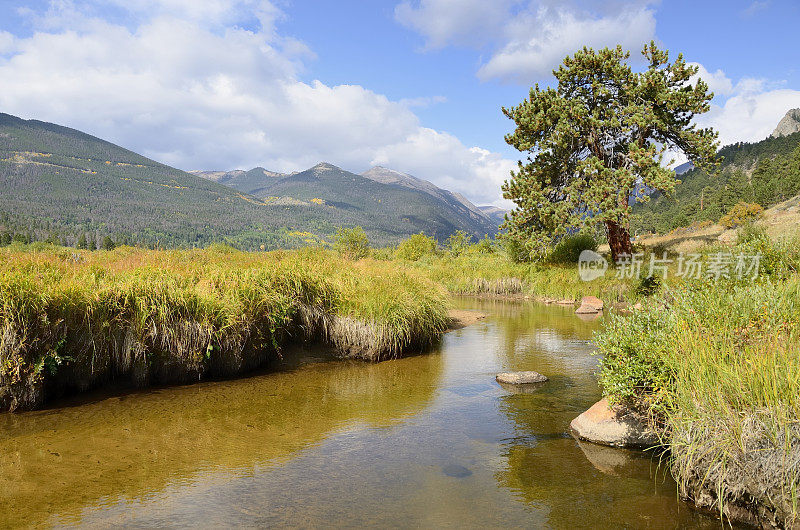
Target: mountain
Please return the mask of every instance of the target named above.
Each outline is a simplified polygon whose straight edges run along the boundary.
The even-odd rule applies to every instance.
[[[380,166],[376,166],[361,174],[361,175],[374,181],[423,191],[434,197],[439,199],[453,206],[457,203],[467,208],[478,219],[481,217],[486,217],[479,207],[476,206],[465,197],[459,193],[441,189],[430,182],[413,176]]]
[[[409,230],[424,231],[442,240],[456,230],[462,230],[477,238],[496,233],[499,224],[460,194],[444,190],[427,181],[389,169],[377,166],[359,175],[326,163],[321,163],[306,171],[289,174],[277,173],[258,168],[247,171],[238,170],[229,172],[199,171],[192,173],[250,194],[269,203],[322,204],[347,212],[352,218],[352,224],[368,226],[390,240],[396,240]]]
[[[690,161],[688,161],[684,163],[679,165],[674,168],[676,175],[681,175],[693,169],[694,169],[694,164]]]
[[[236,189],[245,193],[251,194],[263,188],[275,179],[285,177],[285,174],[278,173],[267,170],[261,167],[257,167],[248,171],[240,170],[236,170],[227,172],[221,171],[188,171],[193,175],[222,184]]]
[[[773,132],[772,131],[771,137],[780,137],[789,135],[795,133],[800,132],[800,108],[796,109],[790,109],[778,124]]]
[[[349,172],[327,163],[321,163],[310,169],[269,181],[264,181],[264,186],[253,192],[255,196],[267,202],[291,200],[321,205],[348,213],[354,223],[369,227],[381,237],[394,241],[409,234],[422,231],[442,241],[456,230],[462,230],[478,238],[497,232],[497,225],[464,198],[417,179],[414,186],[408,186],[399,182],[390,183]]]
[[[498,225],[504,222],[506,213],[509,213],[509,211],[495,206],[488,205],[486,206],[478,206],[478,209],[486,216]]]
[[[741,201],[759,204],[766,209],[800,193],[800,132],[787,132],[784,118],[776,129],[787,134],[773,135],[761,141],[752,143],[742,142],[723,147],[717,154],[721,162],[717,172],[710,174],[698,168],[692,168],[682,173],[673,193],[669,197],[655,192],[648,203],[634,205],[631,223],[634,232],[649,232],[662,233],[700,221],[716,222],[736,204]]]
[[[362,225],[374,245],[390,244],[421,230],[442,240],[458,229],[479,236],[496,231],[496,226],[485,218],[475,219],[467,206],[446,203],[423,191],[379,183],[326,164],[292,175],[281,175],[259,168],[244,172],[205,172],[202,178],[155,161],[101,139],[70,128],[35,120],[25,120],[0,112],[0,181],[4,182],[0,200],[0,243],[12,236],[22,240],[48,240],[72,246],[83,235],[96,242],[110,235],[116,242],[165,247],[205,246],[213,242],[224,242],[245,249],[292,247],[331,239],[338,226]],[[243,192],[228,185],[241,187]]]

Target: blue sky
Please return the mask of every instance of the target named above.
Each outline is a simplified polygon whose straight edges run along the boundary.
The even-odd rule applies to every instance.
[[[764,139],[787,109],[800,106],[800,80],[797,23],[800,18],[800,2],[775,0],[714,2],[662,1],[449,0],[369,1],[341,0],[334,2],[242,0],[68,0],[29,2],[0,0],[0,111],[76,127],[183,169],[229,169],[261,165],[280,172],[301,169],[323,160],[360,173],[376,163],[411,173],[464,194],[477,203],[502,203],[499,187],[519,156],[502,139],[512,126],[499,109],[522,101],[532,83],[550,83],[552,70],[564,55],[584,44],[599,46],[621,43],[635,53],[651,38],[702,66],[701,74],[717,93],[712,111],[698,122],[718,128],[723,142]]]

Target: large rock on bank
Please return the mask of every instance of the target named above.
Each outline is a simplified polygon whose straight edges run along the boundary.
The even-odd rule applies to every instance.
[[[497,374],[496,379],[499,383],[517,385],[537,383],[541,383],[547,381],[547,377],[534,371],[520,371],[518,372],[509,372]]]
[[[616,447],[645,448],[654,446],[659,443],[658,436],[653,432],[630,411],[620,406],[611,407],[608,401],[604,398],[573,420],[570,425],[571,429],[579,438],[596,443]]]
[[[588,296],[582,298],[580,307],[576,310],[576,314],[581,315],[587,315],[596,314],[603,310],[604,306],[604,302],[600,299],[596,297],[592,296]]]

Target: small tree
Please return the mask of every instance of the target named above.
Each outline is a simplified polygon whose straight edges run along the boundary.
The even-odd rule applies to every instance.
[[[467,250],[469,248],[472,236],[465,232],[460,230],[458,230],[446,238],[445,245],[452,255],[457,257]]]
[[[94,234],[90,234],[87,238],[87,249],[91,251],[95,251],[97,248],[95,235]]]
[[[537,85],[531,89],[529,98],[517,106],[503,111],[516,125],[516,130],[505,138],[508,143],[519,150],[530,154],[503,186],[504,197],[515,202],[517,206],[504,226],[511,236],[525,242],[534,254],[544,255],[555,237],[598,223],[604,226],[613,257],[632,252],[629,230],[630,203],[634,200],[647,201],[647,195],[634,192],[642,186],[667,193],[676,185],[675,172],[661,164],[666,151],[683,152],[697,167],[713,170],[717,135],[712,129],[698,129],[692,123],[693,116],[708,112],[712,94],[703,80],[690,83],[699,68],[687,65],[681,55],[670,64],[668,52],[658,49],[653,41],[642,52],[648,67],[638,74],[627,64],[630,54],[619,47],[596,51],[586,48],[567,58],[554,74],[558,82],[557,88],[542,89]]]
[[[399,244],[395,252],[396,257],[412,261],[418,261],[423,255],[430,254],[436,253],[436,239],[427,236],[422,232],[411,236]]]
[[[350,229],[344,228],[339,228],[336,233],[335,238],[334,248],[342,254],[351,259],[360,259],[367,256],[370,250],[369,242],[366,234],[364,230],[360,225]]]
[[[104,250],[113,250],[116,246],[114,242],[111,238],[109,235],[105,236],[100,247]]]
[[[82,233],[77,240],[75,245],[77,249],[86,249],[87,247],[87,241],[86,234]]]

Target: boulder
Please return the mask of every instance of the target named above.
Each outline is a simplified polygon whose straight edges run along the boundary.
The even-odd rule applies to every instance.
[[[616,447],[645,448],[655,446],[660,442],[658,436],[652,431],[631,411],[623,407],[617,406],[612,407],[605,398],[596,403],[586,411],[572,421],[570,427],[578,438],[600,444]]]
[[[544,382],[548,380],[547,377],[534,371],[520,371],[518,372],[509,372],[497,374],[496,379],[498,383],[505,384],[511,384],[516,385],[538,383]]]
[[[598,311],[604,310],[604,304],[603,300],[593,296],[586,296],[581,299],[581,306],[588,306],[592,307]]]
[[[575,312],[576,314],[581,315],[592,314],[596,314],[601,312],[593,306],[586,304],[582,304]]]

